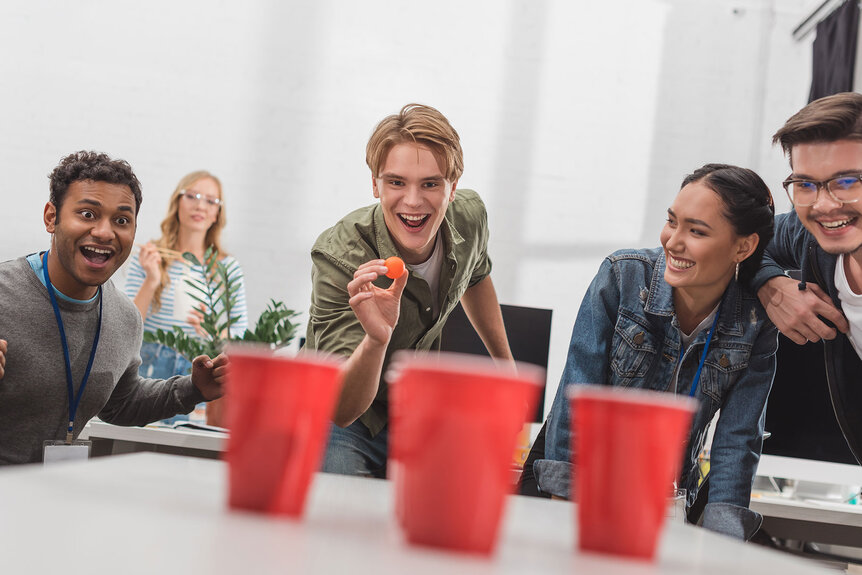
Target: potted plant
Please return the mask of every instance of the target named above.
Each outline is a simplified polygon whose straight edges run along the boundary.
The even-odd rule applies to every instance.
[[[229,270],[220,260],[218,251],[211,246],[204,254],[204,262],[200,262],[194,254],[187,252],[182,255],[189,262],[204,269],[204,280],[184,279],[187,286],[186,294],[201,305],[203,317],[200,326],[206,335],[202,337],[189,336],[181,327],[175,326],[169,331],[159,329],[154,332],[144,332],[144,341],[163,344],[190,359],[204,354],[215,358],[229,341],[255,342],[269,345],[272,350],[287,346],[295,336],[298,324],[290,321],[300,313],[287,308],[281,301],[271,300],[254,325],[254,329],[247,329],[241,337],[236,338],[231,335],[230,328],[239,318],[231,312],[235,308],[240,279],[229,276]],[[223,427],[223,418],[224,398],[207,403],[206,424]]]

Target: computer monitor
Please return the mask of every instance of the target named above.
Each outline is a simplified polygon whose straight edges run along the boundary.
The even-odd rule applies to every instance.
[[[501,304],[501,309],[511,351],[515,360],[537,365],[547,370],[550,342],[552,310]],[[489,356],[484,344],[473,328],[460,303],[449,316],[442,332],[441,350]],[[541,422],[544,418],[544,385],[532,422]]]

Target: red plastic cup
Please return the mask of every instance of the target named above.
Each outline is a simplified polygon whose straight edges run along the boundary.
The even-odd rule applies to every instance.
[[[534,409],[544,378],[544,370],[532,365],[518,364],[518,370],[506,369],[483,357],[449,353],[414,354],[401,352],[396,355],[387,378],[390,382],[389,467],[395,486],[395,512],[409,543],[487,554],[493,550],[506,495],[513,491],[511,460],[520,430]]]
[[[331,417],[341,384],[340,369],[336,361],[307,353],[295,358],[275,356],[268,350],[243,346],[229,347],[230,369],[227,381],[227,419],[230,432],[225,459],[229,469],[229,507],[301,518],[312,474],[319,469],[329,432]]]
[[[579,549],[650,560],[654,558],[658,540],[665,521],[668,496],[672,483],[678,476],[693,414],[698,406],[696,400],[660,392],[614,388],[602,386],[576,385],[569,391],[573,428],[573,453],[577,506]]]

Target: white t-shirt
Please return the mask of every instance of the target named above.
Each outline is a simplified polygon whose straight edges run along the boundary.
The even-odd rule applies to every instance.
[[[708,331],[711,327],[718,310],[719,303],[694,329],[690,334],[685,334],[681,327],[679,330],[683,352],[688,349],[690,344],[697,336],[701,331]],[[677,361],[677,365],[673,377],[673,384],[670,389],[678,389],[678,383],[679,369],[681,362]],[[686,385],[689,386],[684,389],[679,391],[688,393],[693,382],[689,381]]]
[[[406,265],[410,271],[423,279],[428,283],[432,297],[432,310],[434,318],[438,315],[440,308],[439,288],[441,268],[443,256],[442,240],[440,231],[438,232],[434,248],[430,257],[424,263],[413,265]]]
[[[848,321],[850,326],[848,337],[857,354],[862,358],[862,294],[858,294],[853,292],[847,280],[844,265],[844,254],[840,254],[836,266],[834,278],[842,310]]]

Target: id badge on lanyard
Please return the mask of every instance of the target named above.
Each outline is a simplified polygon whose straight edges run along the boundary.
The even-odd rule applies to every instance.
[[[45,465],[67,461],[85,460],[89,458],[92,445],[92,442],[88,440],[73,440],[68,443],[64,440],[48,440],[43,443],[43,461]]]
[[[50,298],[59,330],[65,362],[69,411],[68,426],[65,440],[48,440],[43,443],[43,460],[45,464],[49,464],[64,461],[87,459],[93,442],[73,439],[74,422],[76,413],[90,374],[96,353],[100,336],[102,315],[102,305],[103,301],[101,286],[99,286],[99,313],[97,327],[88,363],[77,394],[74,393],[70,356],[63,323],[53,286],[50,281],[47,262],[48,250],[42,256],[44,278]]]

